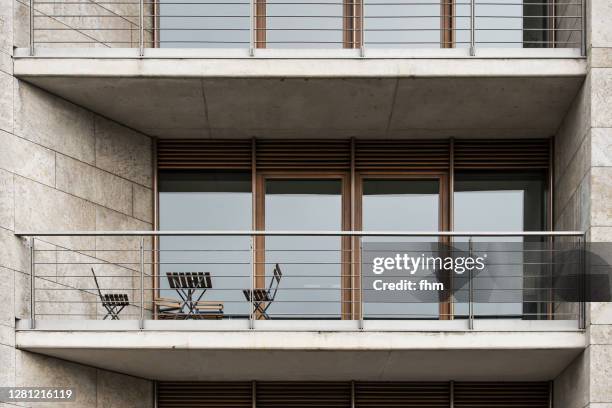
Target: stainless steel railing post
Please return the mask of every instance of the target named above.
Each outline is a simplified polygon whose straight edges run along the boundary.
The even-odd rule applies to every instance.
[[[249,306],[250,310],[249,317],[249,329],[254,329],[254,321],[255,317],[254,315],[255,311],[254,304],[254,290],[256,269],[256,265],[255,258],[256,254],[255,241],[255,237],[251,235],[250,247],[250,251],[251,255],[250,260],[251,274],[250,297],[250,302]]]
[[[34,56],[34,45],[35,47],[34,34],[35,30],[34,29],[34,0],[29,0],[29,21],[30,25],[29,30],[29,54],[30,56]]]
[[[468,303],[469,308],[468,323],[469,330],[474,330],[474,315],[473,292],[473,273],[471,267],[468,272],[469,276],[469,305]],[[469,252],[467,256],[472,257],[473,249],[473,239],[471,236],[469,239]]]
[[[139,3],[139,54],[141,57],[144,56],[144,0],[140,0]]]
[[[30,237],[30,273],[31,277],[30,288],[30,329],[35,329],[35,283],[35,237]]]
[[[586,236],[577,238],[579,239],[579,291],[578,296],[579,304],[579,329],[586,329],[587,323],[587,314],[585,297],[586,295],[586,251]]]
[[[360,5],[360,17],[361,21],[360,38],[360,55],[361,57],[365,57],[365,43],[364,45],[365,37],[365,8],[364,6],[365,0],[361,0]]]
[[[475,56],[475,0],[470,0],[470,56]]]
[[[255,53],[255,4],[254,0],[249,0],[250,10],[249,19],[250,23],[249,30],[250,35],[249,46],[249,54],[252,58],[253,57]]]
[[[144,329],[144,317],[145,319],[144,312],[144,271],[144,237],[141,237],[140,242],[140,316],[139,327],[141,330]]]
[[[359,298],[360,305],[359,322],[359,330],[364,330],[364,311],[363,288],[363,260],[362,241],[361,237],[358,237],[359,260],[360,264],[359,273],[359,289],[360,293]]]
[[[581,55],[586,57],[587,53],[587,36],[586,17],[587,11],[586,0],[581,0]]]

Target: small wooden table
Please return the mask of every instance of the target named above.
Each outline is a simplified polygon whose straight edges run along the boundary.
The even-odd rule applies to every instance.
[[[212,284],[210,272],[168,272],[166,273],[170,288],[174,289],[181,298],[181,303],[179,312],[187,317],[198,313],[197,305],[201,300],[206,290],[212,288]],[[193,299],[199,291],[197,298]]]

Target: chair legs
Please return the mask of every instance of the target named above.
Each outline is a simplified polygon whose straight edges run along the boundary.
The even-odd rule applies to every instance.
[[[103,319],[104,320],[105,320],[109,317],[111,317],[111,320],[120,320],[119,317],[119,313],[123,310],[125,306],[123,305],[120,306],[116,305],[111,305],[103,304],[103,305],[107,311],[107,313]]]
[[[267,310],[270,305],[270,302],[254,302],[253,304],[255,313],[260,313],[264,320],[270,320],[270,316],[267,314]]]

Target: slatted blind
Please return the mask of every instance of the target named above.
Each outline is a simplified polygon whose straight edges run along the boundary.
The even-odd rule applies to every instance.
[[[454,141],[454,163],[455,169],[545,169],[549,167],[549,141],[545,139],[488,140],[467,140],[459,139]]]
[[[195,407],[206,408],[252,408],[252,382],[159,382],[157,385],[157,396],[158,408],[191,408]]]
[[[356,140],[355,145],[355,166],[357,171],[370,170],[445,170],[449,168],[450,160],[450,145],[449,140]]]
[[[338,408],[351,408],[351,386],[349,382],[257,382],[256,403],[257,408],[309,408],[313,407]]]
[[[157,157],[158,169],[172,169],[237,170],[247,170],[251,168],[251,140],[214,140],[198,139],[180,140],[162,139],[157,141]]]
[[[278,170],[349,171],[351,166],[351,139],[310,140],[257,139],[255,143],[255,159],[257,170],[265,171]],[[451,165],[451,140],[366,140],[356,139],[355,144],[355,167],[357,171],[447,170]],[[546,169],[549,165],[549,141],[545,139],[515,139],[511,140],[455,139],[453,152],[455,169],[461,170],[474,169]],[[252,165],[252,140],[208,140],[200,139],[176,140],[160,139],[157,145],[158,169],[185,169],[250,170]]]
[[[549,382],[457,382],[454,386],[454,407],[460,408],[549,408]]]
[[[351,158],[350,151],[350,139],[323,140],[292,140],[258,139],[256,143],[256,165],[258,170],[349,170]]]
[[[355,382],[355,408],[415,407],[432,408],[438,407],[447,408],[450,406],[450,383],[444,382]]]
[[[359,408],[448,408],[451,404],[451,382],[354,382],[354,407]],[[333,408],[351,408],[352,382],[259,382],[255,383],[255,402],[257,408],[308,408],[312,407]],[[453,386],[454,408],[549,408],[549,382],[455,382]],[[157,388],[158,408],[191,408],[195,407],[210,408],[252,408],[253,382],[159,382]]]

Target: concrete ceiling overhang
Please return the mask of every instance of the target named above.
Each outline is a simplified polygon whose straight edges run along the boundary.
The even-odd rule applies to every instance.
[[[584,333],[579,331],[511,332],[471,332],[467,331],[443,332],[345,332],[229,331],[217,331],[127,330],[105,331],[93,330],[55,330],[42,328],[42,331],[17,331],[16,346],[20,349],[140,377],[161,380],[330,380],[470,380],[477,381],[488,380],[509,381],[548,380],[556,377],[586,348]]]
[[[151,58],[145,59],[19,57],[15,59],[14,70],[17,77],[93,111],[150,135],[162,138],[234,138],[257,137],[314,138],[354,137],[373,138],[485,137],[494,138],[545,137],[555,134],[585,78],[586,62],[581,58],[549,59],[345,59],[205,59]]]

